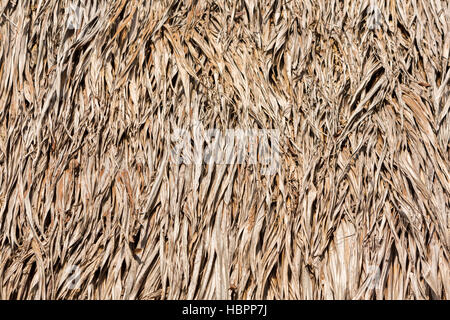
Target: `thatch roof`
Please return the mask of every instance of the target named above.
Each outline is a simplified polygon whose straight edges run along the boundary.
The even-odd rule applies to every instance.
[[[273,299],[449,299],[450,99],[449,91],[450,7],[448,0],[392,0],[214,1],[204,0],[166,1],[126,0],[118,1],[4,0],[0,2],[0,299],[112,299]],[[204,145],[195,142],[194,124],[219,130],[248,129],[279,132],[277,170],[264,175],[261,163],[173,161],[174,135],[177,129],[194,136],[185,148],[203,149]]]

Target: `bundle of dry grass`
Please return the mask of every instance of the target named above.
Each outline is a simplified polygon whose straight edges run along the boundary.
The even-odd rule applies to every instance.
[[[377,1],[361,0],[249,0],[121,1],[1,0],[0,11],[0,299],[273,299],[449,299],[450,99],[449,91],[450,9],[448,0]],[[258,164],[188,164],[171,161],[172,134],[179,127],[191,133],[195,122],[207,128],[279,130],[280,164],[275,174],[262,175]]]

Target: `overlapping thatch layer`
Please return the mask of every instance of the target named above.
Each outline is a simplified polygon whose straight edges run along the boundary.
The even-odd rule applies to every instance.
[[[340,0],[213,1],[205,0],[165,1],[127,0],[118,1],[2,0],[0,4],[0,299],[66,298],[165,299],[203,298],[275,299],[449,299],[450,92],[450,8],[447,0]],[[173,161],[174,131],[182,129],[193,136],[191,147],[202,150],[193,132],[197,123],[205,128],[273,130],[279,133],[279,165],[274,173],[262,174],[262,163],[209,164]]]

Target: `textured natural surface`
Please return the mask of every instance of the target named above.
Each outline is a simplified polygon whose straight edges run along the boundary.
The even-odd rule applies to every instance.
[[[450,290],[449,270],[450,150],[450,66],[450,9],[448,0],[379,0],[375,28],[370,21],[374,11],[369,0],[223,1],[196,0],[174,1],[124,0],[120,1],[0,0],[0,299],[186,299],[263,299],[449,299]],[[207,128],[251,128],[280,130],[280,169],[273,175],[263,175],[254,164],[210,165],[178,164],[170,160],[171,136],[176,128],[191,130],[195,122]],[[76,288],[68,288],[68,269],[74,266],[81,272]],[[82,9],[71,15],[70,4]]]

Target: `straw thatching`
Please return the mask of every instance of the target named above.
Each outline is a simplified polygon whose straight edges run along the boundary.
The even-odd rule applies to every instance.
[[[185,1],[107,0],[1,0],[0,9],[0,299],[443,299],[449,299],[450,109],[450,6],[448,0],[299,0]],[[173,133],[180,128],[191,134],[197,122],[205,128],[278,130],[280,160],[275,173],[262,175],[261,163],[188,163],[172,161]]]

